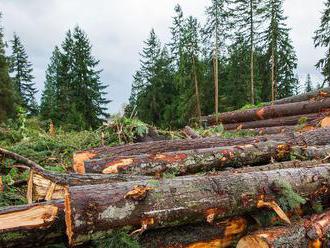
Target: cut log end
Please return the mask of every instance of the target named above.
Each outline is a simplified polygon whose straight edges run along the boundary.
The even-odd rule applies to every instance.
[[[80,174],[85,174],[84,160],[85,161],[93,158],[97,155],[95,153],[87,151],[84,152],[76,153],[73,155],[73,167],[74,171]]]
[[[239,241],[236,247],[239,248],[270,248],[270,247],[262,238],[254,236],[245,236]]]
[[[68,239],[70,245],[72,245],[73,241],[73,229],[72,220],[71,207],[71,203],[70,194],[67,186],[65,189],[65,198],[64,202],[65,210],[65,218],[66,228],[66,232]]]
[[[42,206],[36,206],[29,209],[10,213],[0,215],[1,230],[8,229],[13,229],[21,227],[26,227],[37,228],[46,227],[53,223],[58,213],[58,207],[51,205],[46,205]]]

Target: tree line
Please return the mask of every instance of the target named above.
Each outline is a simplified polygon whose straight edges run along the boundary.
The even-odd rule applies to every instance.
[[[206,22],[202,23],[196,18],[192,16],[185,16],[180,5],[176,6],[170,29],[171,35],[171,41],[163,45],[156,34],[154,29],[152,29],[141,53],[140,67],[134,75],[130,99],[125,111],[128,116],[136,116],[146,122],[165,127],[181,127],[191,120],[198,120],[201,116],[240,108],[248,104],[253,105],[298,94],[299,86],[299,81],[296,74],[297,58],[292,42],[283,9],[283,0],[211,0],[209,5],[205,10]],[[315,31],[314,42],[315,47],[324,47],[330,50],[330,14],[330,0],[326,1],[319,29]],[[320,69],[325,79],[321,87],[330,82],[329,50],[324,58],[320,60],[316,66]],[[305,91],[312,90],[311,79],[307,77]]]
[[[56,126],[60,126],[70,130],[80,130],[97,128],[109,116],[107,113],[107,105],[110,101],[105,98],[107,86],[101,82],[100,76],[101,70],[98,69],[99,62],[92,54],[92,46],[88,38],[86,33],[77,26],[71,31],[70,29],[66,34],[65,38],[61,45],[54,48],[50,61],[46,71],[46,77],[40,105],[37,104],[36,97],[37,90],[34,81],[32,63],[29,61],[27,53],[18,35],[15,33],[13,38],[9,43],[11,53],[8,57],[5,50],[7,43],[5,42],[2,27],[0,30],[0,123],[10,119],[15,119],[20,111],[29,116],[39,116],[41,120],[53,122]]]
[[[145,122],[164,127],[181,127],[191,120],[210,114],[237,109],[247,104],[256,105],[263,102],[294,95],[298,90],[298,79],[295,74],[297,59],[289,34],[290,30],[287,26],[283,8],[283,0],[211,0],[205,11],[207,21],[203,23],[193,16],[185,16],[181,7],[177,4],[170,29],[171,41],[163,45],[152,29],[141,53],[140,68],[135,72],[129,104],[125,109],[125,114],[131,117],[136,116]],[[38,116],[43,120],[52,121],[55,125],[78,130],[96,128],[108,117],[107,111],[106,86],[100,79],[99,61],[92,55],[92,46],[85,32],[78,27],[68,31],[63,42],[54,48],[46,73],[45,85],[39,106],[36,100],[37,91],[33,74],[33,67],[21,40],[17,34],[7,43],[0,24],[0,123],[17,117],[17,113],[23,110],[28,116]],[[315,47],[322,47],[326,49],[325,55],[317,64],[324,77],[323,87],[330,82],[330,0],[326,0],[319,28],[315,31],[314,40]],[[305,83],[305,91],[312,91],[312,85],[310,75]],[[6,50],[9,45],[11,53],[7,56]]]

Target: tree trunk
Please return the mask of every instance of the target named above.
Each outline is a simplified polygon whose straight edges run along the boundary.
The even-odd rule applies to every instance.
[[[218,78],[219,80],[218,69],[218,44],[216,41],[216,45],[214,57],[214,80],[215,88],[214,86],[215,92],[215,109],[216,123],[218,123],[218,114],[219,108],[218,104],[219,100],[219,85]],[[217,36],[216,39],[217,41]]]
[[[261,202],[274,201],[278,195],[276,184],[279,180],[290,184],[295,192],[305,198],[312,199],[321,195],[329,195],[330,164],[326,164],[322,166],[313,168],[300,168],[261,172],[213,176],[195,176],[181,177],[173,179],[136,181],[123,183],[67,187],[65,201],[67,234],[71,245],[82,243],[88,240],[97,238],[110,232],[114,229],[129,228],[137,228],[142,226],[142,230],[173,226],[208,220],[211,223],[213,219],[239,216],[257,209]]]
[[[292,103],[301,102],[312,100],[316,100],[316,99],[320,100],[325,98],[330,97],[330,87],[326,88],[324,88],[316,90],[311,92],[305,93],[299,95],[286,98],[277,100],[273,102],[276,105]]]
[[[326,113],[316,113],[304,115],[290,116],[286,117],[282,117],[270,119],[247,122],[238,123],[226,124],[223,125],[225,130],[244,129],[265,128],[263,127],[291,126],[296,125],[303,120],[305,121],[303,122],[309,122],[317,119],[320,120],[326,116],[326,115],[330,115],[330,111]]]
[[[221,221],[217,221],[211,224],[207,223],[197,224],[192,224],[178,227],[155,230],[151,230],[143,234],[139,240],[139,242],[143,248],[171,248],[178,247],[176,248],[209,247],[219,247],[224,248],[229,247],[233,247],[243,235],[245,235],[248,229],[250,229],[250,222],[247,218],[241,217],[236,217]]]
[[[193,74],[195,87],[195,91],[196,103],[197,115],[199,123],[200,123],[201,119],[201,107],[200,102],[199,85],[197,75],[195,59],[194,57],[192,58],[193,62]]]
[[[161,153],[155,155],[145,154],[132,156],[122,157],[107,158],[100,160],[95,160],[85,161],[84,165],[86,173],[94,173],[115,174],[120,173],[140,175],[159,175],[166,173],[177,175],[183,175],[212,170],[214,169],[219,170],[229,166],[234,167],[240,167],[246,165],[251,165],[266,164],[270,162],[272,158],[278,160],[285,160],[289,159],[290,151],[290,146],[282,142],[262,142],[251,145],[211,148],[173,152]]]
[[[273,127],[265,127],[249,129],[245,129],[244,131],[249,132],[252,134],[257,135],[271,135],[285,133],[292,133],[296,131],[299,131],[299,127],[298,129],[297,126],[277,126]],[[241,131],[241,130],[237,129],[239,130],[227,130],[227,132],[234,133]]]
[[[185,126],[185,127],[182,131],[186,137],[190,139],[194,139],[201,138],[201,136],[190,127],[189,126]]]
[[[250,0],[250,43],[251,41],[250,48],[251,55],[250,62],[250,75],[251,83],[250,81],[251,87],[251,104],[254,105],[255,103],[254,84],[254,19],[253,10],[254,10],[253,6],[253,2],[254,1]]]
[[[293,247],[305,248],[316,247],[329,247],[330,245],[329,234],[330,236],[330,210],[322,214],[315,215],[310,218],[306,218],[298,222],[293,225],[285,227],[276,227],[258,231],[250,235],[244,237],[238,242],[237,248],[270,248]]]
[[[299,115],[303,115],[328,111],[330,107],[330,98],[326,98],[320,101],[308,101],[293,103],[266,106],[264,107],[246,110],[241,110],[230,112],[223,113],[219,115],[219,121],[226,124],[255,121],[259,120],[263,120],[282,117]],[[209,116],[205,117],[208,125],[215,125],[215,116]]]
[[[275,141],[297,145],[302,145],[306,144],[313,145],[324,145],[328,144],[328,140],[330,137],[330,128],[322,128],[301,134],[297,133],[286,133],[266,136],[235,138],[229,139],[216,137],[188,140],[178,140],[162,141],[142,143],[123,145],[111,147],[104,147],[87,150],[74,154],[73,159],[73,167],[75,171],[81,174],[85,173],[84,164],[85,161],[93,159],[101,159],[104,157],[108,157],[129,156],[141,154],[153,154],[176,151],[199,149],[226,146],[253,144],[268,141]]]
[[[271,63],[271,78],[272,82],[271,83],[272,87],[271,98],[272,104],[276,99],[276,91],[277,85],[275,77],[275,54],[274,47],[272,44],[272,48]]]
[[[67,242],[65,231],[64,212],[64,205],[63,201],[51,201],[53,202],[48,202],[30,205],[16,206],[7,207],[0,210],[0,246],[4,248],[15,247],[43,247],[50,244],[57,244],[63,242]]]

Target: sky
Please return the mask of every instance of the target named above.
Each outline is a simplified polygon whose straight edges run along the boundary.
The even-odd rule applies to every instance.
[[[198,17],[202,22],[204,18],[205,7],[209,4],[210,0],[92,0],[0,0],[0,10],[3,15],[2,23],[7,41],[11,39],[14,32],[20,37],[33,65],[36,85],[39,91],[37,98],[40,99],[45,79],[45,72],[54,47],[63,41],[66,31],[78,25],[87,33],[93,46],[93,55],[100,60],[99,68],[104,70],[101,75],[102,81],[108,85],[108,97],[113,101],[109,106],[110,113],[115,113],[121,110],[123,105],[128,102],[132,81],[132,76],[139,67],[139,53],[142,49],[144,41],[153,27],[162,42],[168,42],[170,38],[169,26],[171,25],[171,18],[174,14],[174,6],[178,3],[182,6],[185,16],[192,15]],[[298,58],[298,68],[297,73],[301,81],[305,81],[307,73],[311,74],[314,85],[322,81],[322,77],[314,66],[324,53],[323,49],[314,49],[312,37],[319,24],[321,15],[324,5],[322,0],[285,0],[284,7],[285,13],[288,17],[287,24],[292,29],[290,33]]]

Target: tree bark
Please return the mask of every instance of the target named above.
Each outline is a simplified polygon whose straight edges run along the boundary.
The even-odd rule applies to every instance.
[[[317,119],[320,120],[330,113],[316,113],[312,114],[302,115],[292,116],[282,117],[270,119],[247,122],[236,123],[226,124],[223,125],[225,130],[246,129],[263,128],[267,127],[290,126],[297,125],[303,119],[307,121],[305,122],[309,122]]]
[[[227,139],[225,138],[216,137],[188,140],[176,140],[152,142],[133,144],[110,147],[104,147],[87,150],[74,154],[73,167],[75,171],[81,174],[85,174],[84,162],[88,160],[97,159],[101,159],[105,157],[131,156],[141,154],[155,154],[167,152],[187,150],[200,149],[225,146],[229,146],[251,144],[268,141],[275,141],[292,144],[293,145],[325,145],[329,143],[330,135],[330,128],[323,128],[321,129],[313,130],[309,132],[301,133],[287,133],[265,136]]]
[[[311,199],[320,195],[329,195],[330,164],[326,164],[323,166],[312,168],[300,168],[251,173],[234,174],[222,176],[191,176],[172,179],[128,182],[113,184],[109,184],[67,187],[65,201],[67,234],[71,245],[82,243],[88,240],[98,238],[110,232],[114,229],[129,228],[135,228],[150,229],[173,226],[208,220],[212,223],[213,219],[239,216],[257,209],[260,202],[267,200],[273,201],[279,194],[274,192],[274,185],[280,179],[291,185],[294,191],[304,197]]]
[[[195,89],[196,105],[197,115],[199,123],[201,120],[201,107],[200,100],[199,85],[197,76],[197,72],[195,60],[194,55],[192,59],[193,63],[193,73]]]
[[[182,131],[186,137],[188,137],[190,139],[194,139],[201,138],[201,136],[190,127],[188,126],[186,126]]]
[[[174,248],[211,247],[219,247],[224,248],[229,247],[233,247],[243,235],[245,235],[248,229],[250,229],[250,223],[248,219],[243,217],[236,217],[221,221],[217,221],[211,224],[207,223],[197,224],[193,224],[172,228],[168,228],[157,230],[151,230],[143,234],[139,240],[140,243],[143,248]]]
[[[245,129],[245,131],[251,132],[252,134],[259,135],[271,135],[285,133],[292,133],[296,131],[299,131],[296,126],[277,126],[273,127],[265,127],[249,129]],[[234,133],[241,130],[228,130],[228,132]]]
[[[330,87],[326,88],[324,88],[316,90],[311,92],[305,93],[299,95],[286,98],[277,100],[272,104],[276,105],[292,103],[301,102],[317,99],[320,99],[318,100],[328,97],[330,97]]]
[[[50,244],[54,244],[63,242],[67,242],[65,231],[64,210],[64,205],[63,201],[52,201],[43,203],[28,205],[7,207],[0,210],[0,246],[4,248],[15,247],[43,247]]]
[[[237,248],[248,248],[252,247],[257,248],[270,248],[293,247],[307,248],[314,247],[329,247],[330,243],[329,237],[330,233],[330,210],[322,214],[315,215],[310,218],[306,218],[298,222],[291,226],[283,227],[276,227],[258,231],[250,235],[244,237],[238,242]]]
[[[290,151],[290,146],[284,143],[276,142],[262,142],[251,145],[224,147],[182,151],[175,152],[161,153],[154,155],[147,154],[123,157],[106,158],[101,160],[95,160],[85,161],[84,165],[86,173],[94,173],[115,174],[120,173],[140,175],[160,175],[164,173],[169,173],[175,175],[185,175],[214,169],[221,170],[226,167],[240,167],[246,165],[250,165],[267,164],[273,159],[281,161],[289,159]]]
[[[303,115],[328,111],[330,107],[330,98],[325,98],[319,101],[308,101],[292,103],[276,105],[272,105],[259,108],[252,109],[246,110],[241,110],[230,112],[223,113],[219,115],[219,121],[224,124],[228,124],[246,122],[276,118],[299,115]],[[215,116],[209,116],[205,117],[208,125],[216,125],[216,120]]]

